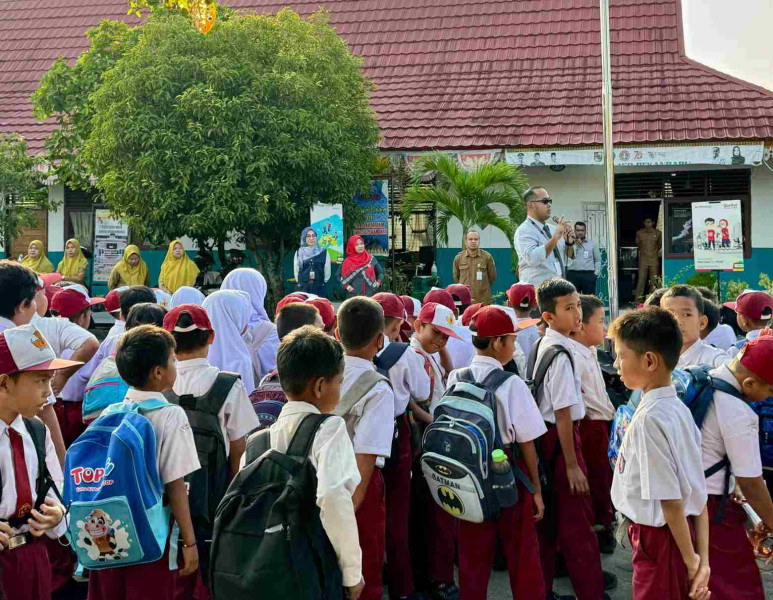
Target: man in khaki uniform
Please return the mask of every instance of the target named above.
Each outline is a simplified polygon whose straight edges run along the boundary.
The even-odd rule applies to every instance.
[[[662,246],[662,234],[654,225],[653,219],[647,218],[644,222],[644,228],[637,231],[636,237],[639,267],[636,294],[637,301],[643,302],[645,289],[652,291],[657,288],[656,279],[660,275],[659,262]]]
[[[473,302],[487,304],[492,302],[491,288],[496,278],[496,268],[491,254],[479,248],[480,244],[480,233],[475,230],[469,230],[465,237],[466,248],[455,257],[453,265],[453,282],[469,286],[472,291]]]

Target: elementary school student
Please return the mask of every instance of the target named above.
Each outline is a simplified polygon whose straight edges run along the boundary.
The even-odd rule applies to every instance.
[[[464,328],[456,328],[457,337],[450,337],[445,348],[451,363],[443,365],[447,373],[456,368],[468,367],[475,355],[475,349],[472,344],[472,336],[470,332]],[[452,311],[456,323],[460,315],[458,308],[451,294],[443,289],[433,289],[424,296],[424,304],[432,302],[445,306]]]
[[[557,355],[549,366],[543,383],[537,392],[539,409],[548,429],[541,442],[541,459],[552,487],[544,518],[538,525],[540,553],[546,592],[552,594],[556,557],[559,544],[563,552],[569,577],[578,600],[602,600],[604,596],[605,578],[609,578],[609,588],[615,584],[613,574],[602,574],[598,541],[593,529],[593,513],[589,493],[586,464],[581,448],[579,425],[586,413],[581,391],[582,385],[580,374],[574,359],[573,343],[569,336],[581,328],[582,318],[579,296],[571,282],[558,278],[552,278],[542,283],[537,289],[538,304],[548,328],[537,351],[535,371],[549,346],[561,345],[568,351]]]
[[[676,320],[681,331],[683,347],[676,368],[683,368],[694,365],[707,365],[714,367],[729,363],[731,359],[727,353],[706,343],[700,336],[701,331],[707,326],[707,318],[704,313],[704,301],[698,290],[691,286],[685,285],[675,285],[668,289],[662,298],[660,306],[671,314]]]
[[[363,561],[362,567],[365,586],[360,597],[364,600],[381,600],[383,593],[382,574],[385,550],[385,512],[384,481],[381,471],[391,452],[394,429],[394,394],[389,381],[376,373],[373,359],[383,346],[384,316],[381,306],[371,298],[354,297],[345,301],[339,309],[337,333],[345,350],[345,368],[340,401],[333,413],[343,417],[353,445],[361,480],[353,495]],[[370,383],[366,385],[358,383],[361,378]]]
[[[701,456],[701,437],[690,411],[678,397],[671,383],[671,373],[677,364],[683,344],[679,325],[670,313],[656,306],[629,311],[611,324],[609,333],[615,344],[615,365],[626,388],[642,390],[642,398],[625,434],[614,472],[611,494],[614,506],[630,522],[628,533],[633,555],[633,600],[692,599],[704,600],[709,597],[709,532],[706,484]]]
[[[49,431],[37,417],[48,400],[51,379],[56,370],[78,366],[78,362],[57,359],[53,349],[35,326],[28,324],[5,329],[0,335],[0,474],[2,501],[0,505],[0,596],[10,600],[35,600],[52,597],[52,570],[45,545],[41,537],[45,534],[54,544],[65,533],[64,508],[57,499],[58,495],[46,485],[51,483],[61,490],[63,483],[62,469]],[[41,445],[45,458],[44,465],[39,464],[37,449]],[[47,489],[37,489],[41,481]],[[41,466],[48,472],[39,473]]]
[[[54,315],[64,318],[88,331],[91,321],[92,307],[99,304],[104,304],[105,298],[91,298],[87,292],[78,286],[69,286],[55,295],[51,301],[49,308]]]
[[[114,335],[119,335],[125,332],[125,320],[121,317],[120,296],[124,291],[128,289],[128,286],[121,286],[110,291],[105,298],[105,309],[115,321],[109,330],[106,337],[110,337]]]
[[[710,297],[706,292],[711,292],[705,288],[697,287],[698,290],[704,298],[704,313],[707,318],[707,325],[705,329],[701,331],[701,337],[705,343],[716,347],[726,352],[736,343],[737,339],[734,330],[729,324],[719,322],[721,318],[720,307],[717,305],[712,293]]]
[[[546,595],[542,576],[535,521],[540,520],[544,512],[534,440],[546,432],[545,423],[527,387],[519,377],[512,375],[495,392],[499,432],[506,453],[512,465],[524,471],[536,489],[533,496],[517,479],[518,501],[514,506],[503,509],[495,521],[476,523],[459,521],[458,553],[459,559],[459,600],[485,600],[496,547],[499,540],[506,561],[513,597],[526,600],[543,600]],[[476,313],[470,325],[476,352],[470,368],[476,382],[481,382],[495,370],[500,370],[514,355],[517,337],[523,329],[533,326],[537,320],[519,322],[500,306],[485,306]],[[448,387],[457,382],[459,370],[455,370],[449,376]]]
[[[536,307],[536,293],[533,285],[524,283],[515,283],[507,291],[507,305],[514,310],[519,321],[532,319],[532,313]],[[516,341],[520,346],[527,358],[530,354],[531,348],[540,336],[536,325],[527,328],[520,332],[516,338]]]
[[[169,404],[165,407],[144,413],[155,431],[157,468],[164,490],[164,495],[180,531],[178,546],[182,555],[182,565],[178,574],[184,577],[197,572],[199,560],[195,535],[190,515],[185,476],[201,468],[190,424],[184,410],[178,406]],[[128,331],[119,338],[115,362],[121,378],[130,386],[123,402],[132,404],[154,399],[166,401],[163,392],[172,388],[176,378],[175,355],[175,341],[170,333],[153,325],[141,325]],[[169,555],[170,541],[167,540],[166,552],[158,561],[124,567],[90,571],[88,600],[167,600],[174,597],[175,572],[169,569]]]
[[[401,330],[400,341],[408,343],[414,332],[414,323],[423,304],[417,299],[407,295],[399,296],[403,302],[406,312],[407,319]]]
[[[311,298],[306,300],[305,303],[315,307],[318,311],[322,319],[324,332],[331,337],[335,337],[336,319],[336,312],[331,302],[326,298],[317,297],[319,298]]]
[[[746,290],[737,297],[736,301],[724,303],[724,306],[735,311],[737,316],[737,323],[740,329],[746,334],[744,339],[740,340],[728,351],[729,355],[734,357],[745,343],[759,336],[762,330],[771,326],[773,315],[773,298],[767,293],[762,291]]]
[[[607,453],[610,425],[615,415],[615,409],[608,395],[598,358],[596,347],[603,344],[606,335],[605,322],[605,305],[598,297],[590,295],[580,295],[582,322],[579,330],[570,334],[575,346],[575,367],[580,373],[582,385],[582,397],[586,412],[585,416],[579,423],[582,452],[588,472],[588,481],[593,511],[593,523],[596,528],[601,553],[612,554],[616,544],[612,527],[615,516],[610,494],[612,474]]]

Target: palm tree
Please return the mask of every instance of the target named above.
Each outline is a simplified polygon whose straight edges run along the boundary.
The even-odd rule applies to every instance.
[[[527,178],[519,169],[504,162],[483,165],[471,170],[464,170],[452,156],[440,152],[424,158],[416,170],[413,184],[406,192],[402,200],[403,219],[407,220],[418,205],[430,202],[434,203],[437,213],[437,239],[443,246],[448,246],[448,227],[452,218],[456,218],[462,225],[462,248],[464,248],[467,231],[476,226],[482,229],[489,226],[499,229],[507,236],[512,248],[514,231],[525,218],[525,211],[520,194],[528,187]],[[503,204],[508,213],[507,217],[499,215],[491,206],[495,204]],[[434,185],[422,185],[421,180],[436,172],[436,181]]]

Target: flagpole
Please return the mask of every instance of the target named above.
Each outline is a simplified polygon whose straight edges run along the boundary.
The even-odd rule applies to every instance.
[[[609,0],[600,0],[601,40],[602,70],[602,99],[604,162],[605,199],[607,210],[608,234],[607,246],[608,286],[610,321],[618,317],[618,260],[616,204],[614,190],[614,162],[612,132],[613,117],[612,112],[613,103],[612,96],[609,20]]]

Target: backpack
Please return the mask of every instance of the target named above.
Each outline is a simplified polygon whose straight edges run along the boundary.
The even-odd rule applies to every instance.
[[[384,377],[389,378],[389,371],[402,357],[409,348],[409,344],[400,342],[391,342],[380,354],[375,357],[373,362],[376,367],[376,371]],[[399,434],[398,419],[396,418],[394,422],[394,429],[393,440],[390,455],[385,462],[384,468],[393,468],[397,466],[397,459],[399,451]]]
[[[475,380],[469,367],[457,371],[458,381],[448,388],[434,410],[434,420],[426,429],[422,440],[423,453],[420,462],[423,474],[435,502],[448,513],[459,519],[475,523],[494,520],[498,517],[501,509],[514,505],[517,500],[517,491],[511,503],[503,503],[495,490],[492,473],[492,452],[497,449],[504,449],[497,424],[496,390],[514,374],[495,369],[480,383]],[[511,465],[509,490],[515,489],[516,476],[531,493],[535,487],[515,465]]]
[[[317,473],[308,457],[317,430],[330,415],[310,414],[302,420],[285,454],[270,449],[270,433],[266,430],[255,433],[248,439],[244,468],[235,476],[217,510],[210,561],[209,586],[214,600],[251,600],[257,596],[305,600],[341,600],[343,596],[343,581],[336,554],[322,525],[319,508],[316,504]]]
[[[762,463],[763,467],[773,468],[773,397],[752,404],[751,406],[759,418],[759,438]]]
[[[260,426],[257,430],[267,429],[276,422],[287,400],[276,370],[273,370],[267,375],[256,389],[249,396],[251,402],[254,410],[260,421]]]
[[[129,388],[119,374],[114,356],[109,356],[102,361],[91,376],[86,386],[83,397],[82,412],[84,421],[91,420],[97,418],[105,408],[113,404],[122,402]]]
[[[163,504],[163,486],[157,470],[156,439],[152,424],[144,415],[170,405],[165,400],[152,399],[139,403],[122,403],[110,405],[68,449],[65,461],[64,500],[70,506],[67,536],[82,565],[90,569],[102,569],[157,561],[163,556],[170,525],[170,512]]]
[[[527,377],[524,381],[531,392],[535,402],[539,403],[538,393],[544,382],[547,372],[555,359],[560,355],[567,355],[573,372],[574,372],[574,361],[571,351],[562,345],[556,344],[549,346],[544,352],[538,366],[537,363],[537,357],[543,338],[540,338],[532,347],[529,356],[527,368]]]
[[[191,426],[201,468],[186,476],[191,519],[193,524],[202,565],[206,573],[208,555],[207,543],[211,538],[217,506],[225,494],[229,483],[230,467],[226,453],[227,440],[223,436],[218,417],[222,407],[236,382],[241,378],[238,374],[220,371],[207,394],[198,397],[188,394],[177,396],[171,389],[163,393],[169,402],[181,406],[184,410]]]

